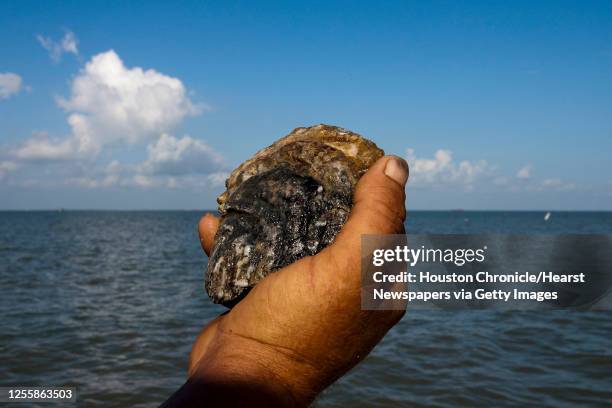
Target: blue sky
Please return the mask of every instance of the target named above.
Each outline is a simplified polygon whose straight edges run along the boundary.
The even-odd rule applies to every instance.
[[[225,175],[240,162],[294,128],[321,123],[336,124],[368,136],[388,152],[408,158],[411,170],[407,207],[414,209],[612,209],[612,2],[183,2],[179,3],[105,2],[3,2],[0,22],[0,209],[77,208],[139,209],[180,209],[213,208]]]

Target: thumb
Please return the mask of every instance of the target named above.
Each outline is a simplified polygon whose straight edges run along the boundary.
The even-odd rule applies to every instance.
[[[360,179],[355,190],[352,211],[346,223],[332,244],[321,253],[326,252],[333,258],[334,264],[350,273],[353,268],[360,268],[361,236],[367,234],[403,234],[406,214],[405,203],[405,186],[408,179],[409,171],[406,161],[396,156],[385,156],[378,160]]]

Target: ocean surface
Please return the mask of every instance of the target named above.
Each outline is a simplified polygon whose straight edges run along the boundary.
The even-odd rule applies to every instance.
[[[211,303],[203,290],[203,272],[207,260],[200,248],[195,226],[202,212],[124,212],[70,211],[62,212],[0,212],[0,386],[76,386],[78,407],[150,407],[159,405],[184,382],[191,343],[203,325],[226,309]],[[320,396],[315,407],[379,407],[428,406],[445,407],[508,406],[612,406],[612,312],[604,310],[510,311],[474,310],[454,311],[410,310],[366,360]],[[410,212],[406,229],[413,233],[589,233],[612,234],[612,213],[582,212],[555,212],[547,223],[543,221],[544,212]],[[37,406],[31,403],[19,403],[16,407]],[[39,406],[58,406],[47,402]]]

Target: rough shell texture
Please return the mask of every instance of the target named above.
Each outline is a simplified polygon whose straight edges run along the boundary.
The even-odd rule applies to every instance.
[[[219,209],[222,217],[208,265],[206,277],[206,290],[213,301],[231,307],[246,295],[253,286],[267,275],[305,256],[314,255],[332,242],[347,218],[351,208],[354,188],[361,175],[385,153],[373,143],[348,130],[328,125],[318,125],[307,128],[298,128],[268,147],[261,150],[233,171],[226,182],[226,191],[218,197]]]

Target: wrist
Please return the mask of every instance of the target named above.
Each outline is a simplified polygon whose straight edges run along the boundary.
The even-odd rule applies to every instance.
[[[315,367],[275,347],[253,340],[233,335],[223,335],[219,332],[218,336],[198,363],[190,380],[209,390],[223,390],[223,403],[245,401],[251,406],[308,406],[325,386],[320,383],[321,376],[317,375]]]

